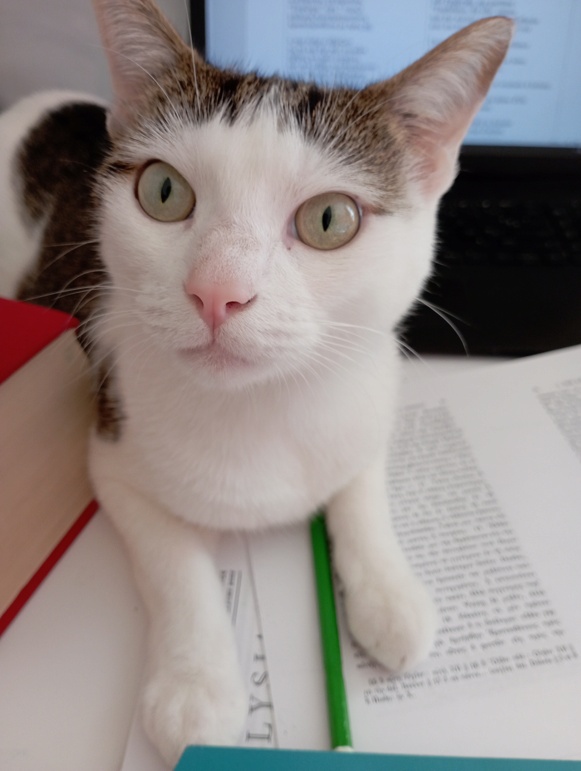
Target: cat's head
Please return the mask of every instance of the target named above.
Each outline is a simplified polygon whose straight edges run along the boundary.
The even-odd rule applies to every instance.
[[[430,270],[437,203],[455,177],[458,148],[507,50],[512,32],[512,22],[500,17],[472,25],[393,78],[360,90],[328,88],[214,68],[185,45],[150,0],[94,0],[111,70],[115,96],[108,123],[114,149],[103,172],[100,220],[102,255],[128,313],[156,346],[177,360],[199,380],[212,386],[237,387],[254,381],[342,368],[389,334],[416,297]]]

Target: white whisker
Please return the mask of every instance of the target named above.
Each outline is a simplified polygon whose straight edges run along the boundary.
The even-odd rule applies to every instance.
[[[463,335],[457,326],[450,317],[454,315],[449,313],[420,297],[417,302],[419,302],[431,310],[437,315],[444,320],[457,335],[463,347],[466,356],[470,356],[468,345]],[[463,321],[459,317],[455,317],[459,321]]]
[[[47,263],[42,265],[42,273],[58,262],[64,257],[70,254],[79,248],[100,243],[97,238],[85,241],[65,244],[44,244],[44,248],[51,249],[55,248],[68,247],[57,255]]]
[[[326,323],[329,327],[345,329],[357,330],[374,334],[384,337],[386,336],[386,331],[377,329],[370,327],[349,323],[334,321],[327,321]]]

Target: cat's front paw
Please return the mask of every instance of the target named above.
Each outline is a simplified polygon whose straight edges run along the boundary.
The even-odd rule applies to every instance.
[[[382,665],[392,672],[400,672],[414,666],[427,656],[434,639],[437,623],[437,614],[431,598],[422,583],[411,573],[396,579],[392,576],[369,574],[361,582],[345,591],[345,605],[349,625],[352,633],[361,646]]]
[[[143,719],[147,734],[166,762],[173,768],[187,745],[233,745],[238,743],[243,726],[248,705],[240,673],[215,670],[164,670],[153,676],[146,686],[143,697]]]

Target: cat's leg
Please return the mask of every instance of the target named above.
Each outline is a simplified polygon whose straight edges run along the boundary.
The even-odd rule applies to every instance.
[[[183,522],[169,513],[121,477],[123,459],[115,446],[95,439],[92,446],[91,469],[99,500],[121,534],[132,562],[137,582],[149,613],[148,654],[142,700],[143,719],[147,733],[166,761],[173,767],[187,744],[236,744],[240,737],[247,707],[247,700],[238,661],[232,626],[226,611],[223,593],[213,558],[215,535]]]
[[[333,547],[334,564],[343,585],[348,622],[352,633],[365,650],[391,671],[401,671],[414,665],[426,656],[433,641],[437,620],[435,606],[420,580],[416,577],[400,547],[390,523],[386,490],[385,460],[382,456],[373,466],[362,473],[330,501],[327,510],[327,524]]]

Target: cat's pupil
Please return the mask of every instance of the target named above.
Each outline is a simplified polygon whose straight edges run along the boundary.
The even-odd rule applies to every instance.
[[[324,211],[322,217],[322,223],[323,229],[326,233],[331,223],[332,217],[332,209],[329,205]]]
[[[162,184],[160,193],[161,195],[161,202],[164,203],[166,202],[170,195],[172,190],[172,185],[171,181],[168,176]]]

